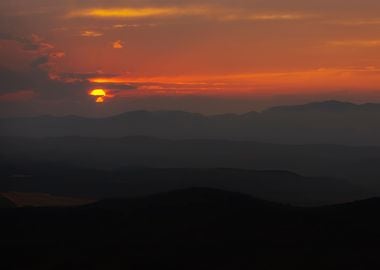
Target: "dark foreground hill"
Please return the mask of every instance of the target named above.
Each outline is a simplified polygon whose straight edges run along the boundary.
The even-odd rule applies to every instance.
[[[198,188],[165,193],[142,198],[105,200],[88,206],[65,208],[32,208],[0,209],[1,229],[0,244],[3,256],[2,265],[8,269],[144,269],[163,267],[167,269],[336,269],[378,269],[380,265],[378,258],[380,235],[379,198],[342,205],[316,208],[297,208],[255,199],[246,195],[209,189]]]
[[[204,138],[221,139],[252,140],[263,142],[280,143],[293,143],[369,145],[380,145],[380,104],[366,104],[360,105],[335,101],[328,101],[303,105],[271,108],[260,113],[254,112],[240,115],[230,114],[211,116],[205,116],[200,114],[177,111],[133,111],[106,118],[87,118],[75,116],[58,117],[48,116],[21,118],[0,118],[0,136],[34,136],[38,137],[57,136],[117,137],[142,135],[174,139]]]

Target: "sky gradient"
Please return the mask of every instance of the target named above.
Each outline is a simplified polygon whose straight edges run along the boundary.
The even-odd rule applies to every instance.
[[[272,105],[296,103],[327,99],[336,99],[359,102],[380,102],[380,2],[373,0],[206,0],[201,1],[141,0],[128,1],[114,0],[103,1],[47,0],[1,0],[0,5],[0,77],[2,84],[0,88],[0,116],[54,114],[106,115],[136,109],[184,110],[207,113],[240,112],[262,109]],[[90,95],[90,90],[101,88],[106,91],[102,104],[96,102],[99,97]]]

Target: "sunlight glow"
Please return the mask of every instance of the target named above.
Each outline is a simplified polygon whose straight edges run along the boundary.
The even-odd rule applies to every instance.
[[[138,18],[155,17],[187,15],[198,15],[202,14],[206,12],[206,10],[202,8],[187,8],[183,9],[174,7],[160,8],[151,7],[149,8],[120,8],[98,9],[93,9],[81,10],[73,12],[68,15],[70,17],[85,17],[108,18]]]
[[[104,102],[104,98],[103,97],[99,97],[96,99],[96,103],[103,103]]]
[[[195,6],[179,7],[174,6],[172,7],[152,7],[134,8],[130,7],[110,8],[98,8],[78,10],[73,11],[66,15],[68,18],[83,17],[87,17],[104,19],[125,18],[135,19],[139,18],[160,17],[170,17],[193,16],[202,16],[216,19],[224,21],[249,20],[254,21],[285,21],[307,19],[317,17],[315,14],[310,14],[280,13],[276,12],[268,13],[253,13],[243,9],[234,9],[218,8],[207,6]]]

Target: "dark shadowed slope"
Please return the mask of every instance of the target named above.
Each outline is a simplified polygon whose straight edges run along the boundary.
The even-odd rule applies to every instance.
[[[95,201],[87,198],[78,198],[58,196],[54,196],[50,194],[46,193],[42,193],[30,192],[26,193],[22,192],[1,192],[0,196],[10,202],[15,206],[20,207],[56,207],[84,205],[92,203]]]
[[[33,136],[37,137],[56,136],[120,137],[141,135],[175,139],[196,138],[251,140],[276,143],[314,143],[365,145],[380,145],[380,104],[368,104],[358,105],[334,101],[324,102],[303,105],[276,107],[259,113],[253,112],[240,115],[229,114],[212,116],[205,116],[200,114],[176,111],[159,111],[155,112],[143,111],[134,111],[107,118],[93,119],[73,116],[61,117],[46,116],[27,118],[0,119],[0,136]]]
[[[345,205],[317,208],[296,208],[254,199],[250,196],[216,190],[196,188],[183,190],[141,198],[129,199],[105,200],[92,205],[72,208],[32,208],[0,210],[1,230],[8,233],[0,235],[0,245],[10,252],[17,254],[17,260],[10,260],[8,256],[4,257],[2,264],[10,263],[16,269],[73,269],[150,269],[154,266],[169,269],[269,269],[359,269],[379,268],[377,247],[380,240],[379,228],[380,218],[375,214],[380,208],[380,203],[378,199],[357,202]]]
[[[10,200],[6,197],[1,194],[0,195],[0,208],[6,208],[15,207],[16,205]]]
[[[252,195],[259,198],[293,204],[310,205],[329,204],[354,200],[373,196],[372,192],[343,180],[331,178],[321,178],[306,177],[285,171],[259,171],[236,169],[198,169],[194,168],[182,169],[150,169],[146,168],[136,169],[131,168],[111,170],[94,169],[73,167],[51,163],[31,163],[27,165],[18,164],[4,168],[3,171],[8,170],[8,175],[4,179],[11,183],[7,190],[19,192],[40,192],[72,197],[102,198],[117,197],[132,197],[191,187],[201,187],[216,188],[229,191],[236,191]]]

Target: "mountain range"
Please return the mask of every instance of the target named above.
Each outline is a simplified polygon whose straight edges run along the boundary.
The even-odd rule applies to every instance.
[[[76,116],[65,116],[61,117],[49,116],[18,118],[0,118],[0,136],[58,137],[63,136],[108,137],[139,136],[150,136],[173,139],[190,139],[199,138],[241,140],[253,140],[261,142],[296,144],[336,144],[359,145],[380,145],[380,104],[366,104],[358,105],[350,103],[335,101],[320,102],[301,105],[276,107],[260,112],[251,112],[239,115],[235,114],[230,114],[206,116],[201,114],[178,111],[133,111],[106,118],[88,118]]]

